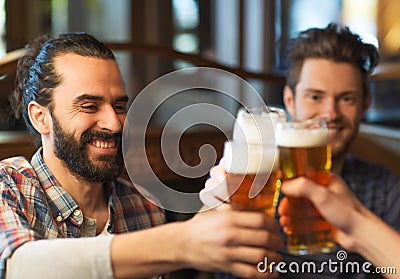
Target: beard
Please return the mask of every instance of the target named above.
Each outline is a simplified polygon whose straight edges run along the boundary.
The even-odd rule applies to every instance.
[[[60,124],[53,115],[54,149],[55,155],[60,159],[71,172],[79,178],[83,179],[89,182],[98,183],[102,182],[102,183],[114,180],[121,174],[123,166],[122,145],[121,141],[122,137],[121,133],[114,134],[105,132],[88,130],[83,133],[79,141],[74,138],[73,134],[69,134],[63,130]],[[89,142],[93,138],[100,140],[115,140],[117,148],[117,153],[114,155],[99,155],[91,159],[85,147]]]

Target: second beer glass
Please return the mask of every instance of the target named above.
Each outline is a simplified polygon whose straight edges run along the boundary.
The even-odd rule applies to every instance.
[[[225,142],[224,151],[224,167],[227,174],[226,180],[231,203],[234,210],[261,211],[268,215],[273,216],[275,211],[280,183],[280,174],[279,163],[275,141],[274,127],[277,121],[286,120],[286,114],[282,109],[274,108],[265,107],[253,107],[239,110],[235,123],[233,133],[233,140]]]
[[[330,147],[328,143],[328,130],[324,119],[310,119],[310,120],[281,123],[277,123],[276,136],[277,143],[279,150],[280,160],[283,179],[289,179],[301,176],[305,176],[321,185],[328,185],[331,177],[330,169],[331,167],[331,156]],[[332,251],[335,246],[332,227],[329,223],[325,221],[309,200],[304,198],[289,198],[289,216],[290,220],[287,247],[289,253],[294,254],[299,254],[326,253]]]

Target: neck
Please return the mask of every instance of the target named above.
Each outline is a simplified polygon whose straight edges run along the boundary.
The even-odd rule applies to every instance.
[[[108,209],[108,192],[102,183],[97,183],[89,182],[84,179],[79,177],[70,171],[60,159],[55,156],[53,151],[43,148],[43,158],[46,164],[59,183],[71,196],[80,208],[85,216],[93,218],[96,218],[97,213],[102,210]]]
[[[334,156],[332,156],[332,167],[331,169],[332,173],[337,174],[335,175],[341,176],[343,170],[345,159],[345,153],[340,155]]]

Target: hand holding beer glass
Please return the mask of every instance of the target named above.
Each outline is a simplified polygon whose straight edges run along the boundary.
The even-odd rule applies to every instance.
[[[233,136],[233,140],[225,142],[224,149],[224,168],[227,174],[226,181],[232,207],[236,210],[256,211],[260,211],[270,216],[274,216],[278,196],[279,180],[279,165],[275,139],[274,126],[276,121],[280,118],[287,119],[283,110],[279,111],[278,110],[272,111],[265,107],[254,107],[246,109],[240,109],[234,127]]]
[[[276,139],[279,151],[280,161],[283,179],[289,179],[301,176],[305,176],[321,185],[328,185],[331,177],[330,169],[331,167],[331,154],[328,142],[328,130],[324,119],[310,119],[302,121],[283,122],[277,123],[276,135]],[[289,253],[300,255],[316,253],[326,253],[332,251],[335,246],[332,227],[329,223],[324,220],[316,209],[308,199],[302,198],[294,198],[288,197],[289,205],[289,213],[290,223],[288,227],[288,232],[287,249]]]

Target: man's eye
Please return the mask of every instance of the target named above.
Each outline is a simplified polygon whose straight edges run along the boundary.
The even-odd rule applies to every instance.
[[[356,97],[352,96],[344,96],[341,98],[341,102],[347,105],[352,105],[356,103]]]
[[[90,104],[86,105],[81,105],[81,109],[85,111],[91,112],[95,112],[97,109],[98,108],[97,105],[92,104],[88,105]]]
[[[114,109],[116,112],[117,113],[125,113],[127,112],[127,108],[126,105],[122,104],[120,105],[114,105]]]
[[[315,101],[319,100],[320,98],[320,96],[316,95],[311,95],[310,98]]]

